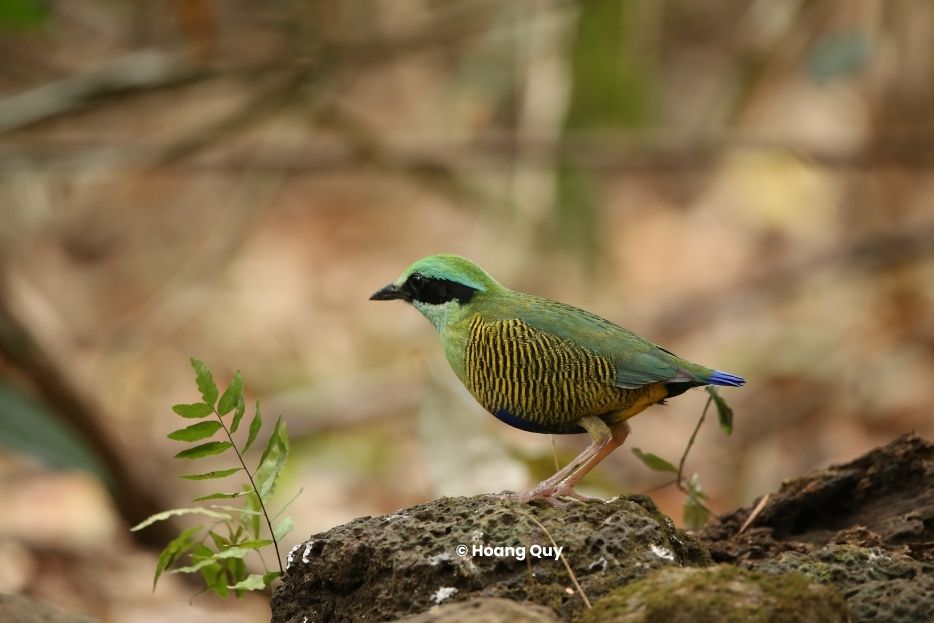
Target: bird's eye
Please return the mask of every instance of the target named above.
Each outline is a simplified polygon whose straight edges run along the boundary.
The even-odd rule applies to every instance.
[[[413,285],[421,285],[425,283],[425,277],[418,273],[414,273],[414,274],[410,276],[409,280],[411,281]]]

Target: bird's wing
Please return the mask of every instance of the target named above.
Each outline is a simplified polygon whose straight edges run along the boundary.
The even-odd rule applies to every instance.
[[[692,371],[696,366],[626,329],[584,310],[550,300],[533,297],[524,298],[518,305],[520,312],[517,316],[536,329],[549,333],[593,352],[612,361],[616,369],[616,386],[631,389],[658,382],[693,382],[699,379],[696,371]]]

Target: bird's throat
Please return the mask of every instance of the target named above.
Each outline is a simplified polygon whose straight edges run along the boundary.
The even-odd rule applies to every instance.
[[[429,304],[418,301],[412,301],[413,306],[427,318],[438,332],[443,332],[446,326],[460,317],[463,307],[457,301],[453,300],[440,304]]]

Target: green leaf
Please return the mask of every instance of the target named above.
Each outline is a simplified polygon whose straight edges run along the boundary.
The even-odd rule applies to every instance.
[[[10,448],[33,455],[49,465],[58,469],[79,469],[93,473],[109,485],[114,486],[114,475],[104,468],[98,455],[87,444],[87,437],[76,432],[59,413],[53,411],[44,403],[37,400],[21,387],[12,384],[6,379],[0,378],[0,447]]]
[[[226,575],[224,567],[216,561],[212,561],[200,570],[207,586],[216,594],[220,597],[225,598],[228,594]]]
[[[205,403],[213,407],[218,395],[218,391],[211,373],[202,361],[192,358],[190,360],[192,366],[196,373],[196,383],[199,390]]]
[[[192,560],[195,564],[190,566],[172,570],[172,572],[189,573],[200,571],[207,587],[221,597],[226,597],[228,593],[227,587],[226,574],[223,565],[214,558],[214,552],[208,547],[202,543],[199,543],[192,555]]]
[[[188,442],[200,440],[211,436],[217,432],[221,427],[221,423],[215,420],[196,423],[184,428],[173,431],[167,435],[169,439]]]
[[[177,404],[172,407],[172,410],[177,414],[183,417],[192,419],[205,417],[213,413],[212,406],[202,402],[203,403],[185,404]]]
[[[215,552],[208,547],[203,542],[199,542],[192,553],[191,557],[193,562],[197,562],[205,560],[213,560]]]
[[[237,492],[235,493],[214,493],[207,495],[198,497],[192,500],[194,502],[204,501],[208,500],[217,499],[231,499],[243,496],[246,493],[242,492]]]
[[[294,529],[294,522],[289,516],[285,516],[274,525],[273,530],[275,540],[279,541]]]
[[[199,542],[191,556],[193,564],[188,566],[176,567],[168,572],[172,574],[179,573],[194,573],[208,567],[214,567],[219,568],[220,566],[214,558],[214,553],[209,547]]]
[[[238,429],[241,421],[245,413],[245,402],[242,395],[237,402],[233,419],[231,423],[231,434],[235,433]]]
[[[706,386],[706,390],[712,398],[717,409],[719,425],[726,435],[730,435],[733,430],[733,411],[728,405],[725,400],[713,386]]]
[[[242,451],[245,454],[255,440],[262,426],[260,402],[257,398],[255,408],[255,414],[251,421],[247,439]]]
[[[267,584],[264,575],[256,574],[251,574],[245,579],[232,586],[227,587],[230,589],[237,590],[262,590],[266,588]]]
[[[269,539],[250,539],[252,540],[247,540],[233,544],[234,548],[235,547],[250,549],[260,549],[267,546],[271,545],[273,541]]]
[[[184,450],[176,454],[175,458],[193,459],[222,453],[233,445],[229,442],[223,442],[213,441]]]
[[[249,576],[245,562],[241,559],[229,559],[227,562],[227,568],[229,580],[234,585],[244,580]],[[238,598],[242,597],[245,592],[244,589],[235,589],[235,593]]]
[[[229,547],[230,541],[226,538],[219,534],[213,530],[210,530],[208,534],[214,543],[216,548],[219,550]]]
[[[673,464],[662,458],[652,453],[645,452],[638,448],[632,448],[631,451],[641,462],[654,471],[665,471],[677,474],[678,470]]]
[[[833,32],[826,34],[817,40],[810,48],[807,58],[807,68],[812,80],[822,85],[833,80],[851,77],[864,69],[873,52],[873,43],[867,34],[855,29]]]
[[[184,530],[163,549],[159,556],[153,580],[153,592],[155,589],[159,578],[164,571],[176,560],[196,544],[191,538],[202,528],[199,526],[195,526]]]
[[[248,508],[241,508],[233,506],[214,504],[209,507],[252,516],[254,515],[259,516],[263,516],[262,510],[252,510]],[[252,491],[247,490],[242,493],[247,500],[248,505],[249,497],[252,493]]]
[[[259,538],[261,527],[261,518],[263,514],[258,496],[252,490],[247,492],[243,502],[244,506],[244,513],[250,516],[247,526],[254,537]]]
[[[685,501],[684,510],[684,523],[685,527],[691,530],[697,530],[703,527],[707,522],[709,518],[709,511],[692,496],[689,495]]]
[[[199,555],[193,565],[173,569],[168,573],[191,573],[196,572],[220,560],[231,558],[243,558],[253,550],[246,548],[242,548],[234,546],[218,552],[211,552],[211,556],[203,558]]]
[[[214,556],[215,559],[238,558],[242,559],[251,552],[253,548],[245,547],[233,546],[218,552]]]
[[[200,474],[195,474],[181,475],[180,478],[191,480],[201,480],[221,478],[231,475],[241,470],[243,468],[239,467],[221,470],[218,470]]]
[[[287,459],[289,450],[287,433],[285,425],[279,416],[256,470],[254,477],[260,498],[265,500],[274,490],[279,474]]]
[[[239,402],[243,400],[243,388],[244,384],[241,372],[237,370],[230,383],[230,384],[221,397],[217,407],[218,414],[222,416],[230,412]]]
[[[137,531],[159,521],[165,520],[173,516],[178,516],[190,514],[199,514],[223,521],[228,521],[232,519],[231,515],[199,507],[194,507],[190,508],[178,508],[165,511],[152,515],[129,530],[133,531]]]
[[[0,26],[12,30],[23,30],[39,28],[47,20],[50,14],[50,4],[42,0],[0,0]]]

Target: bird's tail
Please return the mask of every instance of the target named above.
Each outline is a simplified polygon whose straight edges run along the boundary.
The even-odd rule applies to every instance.
[[[739,387],[745,384],[745,379],[741,377],[718,370],[714,370],[709,376],[707,380],[709,384],[721,386]]]

